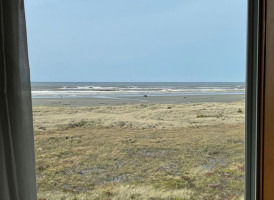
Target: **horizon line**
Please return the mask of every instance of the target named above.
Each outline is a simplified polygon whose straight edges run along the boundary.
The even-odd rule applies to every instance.
[[[69,82],[74,83],[246,83],[246,81],[30,81],[31,83],[35,82],[44,83],[51,83],[49,82],[56,83],[65,83]]]

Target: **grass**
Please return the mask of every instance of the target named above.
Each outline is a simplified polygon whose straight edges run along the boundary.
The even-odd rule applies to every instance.
[[[199,200],[243,199],[244,183],[244,126],[243,121],[234,120],[233,123],[219,123],[212,125],[212,123],[197,122],[195,126],[170,126],[164,129],[147,125],[138,128],[133,120],[123,123],[115,122],[109,127],[103,124],[111,124],[105,120],[99,120],[87,118],[76,117],[72,121],[58,122],[55,126],[39,123],[35,127],[36,161],[38,194],[39,200],[58,199],[114,199],[175,200]],[[34,117],[37,121],[37,113],[49,118],[59,109],[65,114],[72,112],[71,108],[49,108],[55,111],[48,112],[45,108],[34,108]],[[204,120],[197,117],[202,110],[198,110],[192,114],[194,120]],[[120,110],[114,106],[111,110],[116,110],[122,114],[130,110]],[[105,112],[101,108],[92,108],[90,112],[98,111]],[[244,115],[235,108],[235,116]],[[213,113],[205,113],[204,116],[213,116]],[[142,115],[150,114],[153,119],[149,109],[147,113],[143,112]],[[223,112],[222,117],[228,117]],[[154,105],[153,111],[157,112]],[[82,113],[78,110],[78,116]],[[171,110],[177,109],[172,106]]]

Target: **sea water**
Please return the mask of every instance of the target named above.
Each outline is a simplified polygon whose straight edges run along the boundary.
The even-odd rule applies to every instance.
[[[32,97],[35,98],[81,98],[114,98],[128,96],[128,97],[135,96],[177,96],[200,95],[212,95],[245,94],[245,83],[241,82],[32,82]]]

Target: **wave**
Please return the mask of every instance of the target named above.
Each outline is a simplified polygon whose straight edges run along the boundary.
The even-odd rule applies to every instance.
[[[32,96],[71,96],[76,96],[80,97],[82,96],[86,97],[87,96],[110,95],[122,96],[129,95],[127,96],[150,95],[158,96],[175,95],[188,95],[211,94],[245,94],[245,89],[241,87],[228,87],[224,88],[212,87],[200,87],[188,89],[184,88],[178,89],[180,88],[143,88],[137,87],[133,88],[133,87],[128,88],[114,87],[97,87],[85,86],[87,87],[79,86],[74,87],[67,87],[57,88],[45,90],[32,90]]]

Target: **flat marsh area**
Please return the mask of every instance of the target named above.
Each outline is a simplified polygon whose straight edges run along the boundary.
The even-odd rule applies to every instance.
[[[43,106],[33,106],[35,137],[38,200],[64,199],[125,200],[229,200],[243,199],[244,185],[244,101],[233,102],[165,104],[104,105],[79,107]]]

